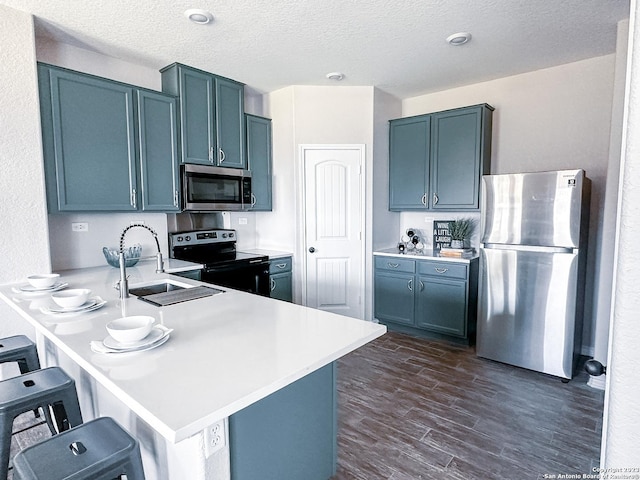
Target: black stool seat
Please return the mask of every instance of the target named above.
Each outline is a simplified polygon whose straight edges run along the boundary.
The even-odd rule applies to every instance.
[[[71,427],[82,424],[82,418],[74,381],[60,367],[51,367],[23,374],[23,375],[0,381],[0,479],[6,478],[7,474],[10,452],[12,428],[15,417],[21,414],[42,407],[48,415],[50,406],[55,412],[59,431],[67,430]]]
[[[40,369],[40,365],[37,353],[36,345],[27,337],[23,335],[18,335],[0,339],[0,363],[17,362],[20,370],[21,374]]]
[[[125,474],[128,480],[145,480],[138,442],[109,417],[100,417],[29,447],[25,448],[14,457],[14,480],[110,480]]]

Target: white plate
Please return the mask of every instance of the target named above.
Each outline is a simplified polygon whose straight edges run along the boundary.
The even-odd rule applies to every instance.
[[[162,345],[167,342],[170,336],[169,333],[173,330],[169,330],[166,334],[154,343],[141,347],[132,349],[122,350],[118,350],[106,347],[103,342],[97,341],[92,341],[90,345],[92,352],[103,354],[122,355],[132,354],[152,349]]]
[[[47,314],[63,315],[64,314],[73,314],[90,312],[98,309],[105,305],[107,302],[98,296],[90,298],[86,303],[78,307],[68,308],[59,307],[58,305],[52,306],[44,306],[40,308],[41,312]]]
[[[107,336],[102,342],[106,348],[119,351],[137,351],[153,345],[165,339],[169,335],[172,330],[160,325],[156,325],[152,329],[148,336],[137,342],[123,344],[117,341],[110,336]]]
[[[63,289],[68,286],[68,283],[58,282],[53,285],[49,287],[41,288],[34,287],[28,283],[13,289],[17,292],[28,293],[43,293],[54,292]]]

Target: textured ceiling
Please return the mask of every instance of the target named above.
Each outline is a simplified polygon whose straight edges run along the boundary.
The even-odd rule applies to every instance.
[[[178,0],[0,0],[0,4],[34,14],[36,21],[36,34],[156,69],[177,61],[240,81],[260,92],[269,92],[290,85],[336,85],[324,77],[328,72],[339,71],[346,75],[340,85],[375,86],[400,98],[404,98],[562,64],[611,53],[615,50],[617,21],[628,18],[629,0],[246,0]],[[207,8],[215,17],[209,25],[197,25],[188,21],[182,13],[189,8]],[[461,31],[472,32],[472,41],[464,46],[452,47],[445,42],[446,36]]]

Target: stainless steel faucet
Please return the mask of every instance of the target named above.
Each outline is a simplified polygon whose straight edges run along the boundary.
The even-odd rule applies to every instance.
[[[129,297],[128,282],[128,278],[126,274],[126,263],[124,255],[124,241],[126,233],[131,229],[135,227],[139,227],[144,228],[151,232],[155,240],[157,247],[157,252],[156,256],[157,262],[156,273],[164,273],[164,264],[159,242],[157,237],[157,233],[150,227],[146,225],[134,223],[126,227],[121,234],[120,239],[119,250],[120,279],[117,285],[119,291],[121,300]]]

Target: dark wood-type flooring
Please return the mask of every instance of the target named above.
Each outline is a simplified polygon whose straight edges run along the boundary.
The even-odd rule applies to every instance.
[[[546,474],[589,474],[599,461],[604,393],[586,385],[588,375],[580,368],[576,377],[569,383],[562,383],[559,378],[479,358],[474,348],[427,340],[391,332],[344,357],[338,363],[338,397],[339,411],[337,480],[494,479],[512,480],[541,479]]]

